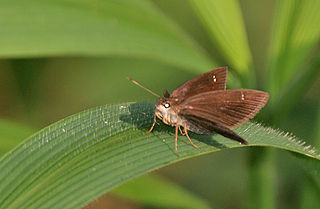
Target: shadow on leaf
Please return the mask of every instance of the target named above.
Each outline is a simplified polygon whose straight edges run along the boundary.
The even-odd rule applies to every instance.
[[[138,129],[144,131],[142,132],[147,132],[150,128],[153,122],[154,112],[154,104],[152,103],[133,103],[135,104],[130,104],[128,108],[129,110],[129,114],[123,114],[119,117],[122,121],[133,125]],[[205,145],[213,146],[219,149],[222,149],[229,148],[223,144],[220,143],[213,139],[214,136],[218,136],[217,134],[207,135],[201,135],[190,132],[189,133],[189,134],[192,139],[207,144]],[[169,134],[172,135],[174,141],[174,135],[175,133],[174,128],[165,124],[158,119],[153,131],[160,132],[164,132]],[[186,137],[184,136],[179,135],[179,139],[186,139],[186,143],[189,143]]]

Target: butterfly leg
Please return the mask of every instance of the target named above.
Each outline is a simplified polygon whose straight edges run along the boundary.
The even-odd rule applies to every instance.
[[[183,133],[180,126],[179,127],[180,134],[184,136],[186,134],[184,133]]]
[[[177,144],[178,136],[178,132],[179,126],[176,126],[175,131],[175,151],[177,155],[178,157],[179,155],[177,149]]]
[[[145,134],[149,134],[153,129],[156,123],[156,115],[154,115],[154,121],[149,131],[145,132]]]
[[[185,134],[187,137],[189,141],[192,145],[194,147],[198,149],[201,149],[193,143],[190,138],[187,131],[186,124],[185,122],[184,124],[184,130]]]

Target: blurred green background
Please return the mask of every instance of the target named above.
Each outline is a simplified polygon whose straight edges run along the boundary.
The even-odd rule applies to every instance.
[[[126,76],[132,77],[160,95],[165,88],[171,92],[183,82],[212,69],[221,66],[229,66],[228,88],[252,88],[268,91],[271,96],[268,104],[256,119],[269,126],[290,132],[320,149],[320,61],[319,44],[320,0],[271,1],[267,0],[252,1],[246,0],[211,1],[183,0],[158,0],[85,1],[45,0],[41,1],[3,0],[0,5],[0,154],[3,155],[32,133],[60,119],[83,110],[100,105],[134,101],[156,101],[155,97],[126,80]],[[215,153],[183,161],[154,172],[207,200],[215,208],[320,208],[320,186],[314,178],[306,173],[291,153],[264,148],[243,148]],[[129,208],[136,204],[146,208],[150,206],[130,200]],[[115,202],[127,202],[126,198],[119,198]]]

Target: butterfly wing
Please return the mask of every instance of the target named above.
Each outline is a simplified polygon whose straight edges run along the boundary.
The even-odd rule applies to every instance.
[[[215,69],[198,76],[186,82],[181,85],[175,90],[174,90],[170,96],[170,97],[174,97],[185,98],[202,93],[212,91],[221,90],[225,90],[226,88],[227,71],[227,67],[222,67]]]
[[[259,111],[263,107],[264,107],[268,100],[269,94],[265,92],[255,90],[241,89],[237,89],[239,90],[213,91],[204,93],[193,96],[188,98],[179,105],[179,115],[187,119],[190,118],[199,118],[204,120],[208,123],[216,124],[228,128],[232,128],[236,126],[240,125],[245,122],[254,117]],[[194,121],[197,122],[202,122],[200,121]],[[211,126],[207,124],[206,126]]]
[[[247,145],[249,144],[249,143],[236,133],[229,128],[221,125],[213,121],[211,121],[205,118],[201,118],[194,115],[186,115],[183,117],[187,120],[188,128],[189,130],[199,134],[209,134],[213,132],[217,133],[221,135]]]

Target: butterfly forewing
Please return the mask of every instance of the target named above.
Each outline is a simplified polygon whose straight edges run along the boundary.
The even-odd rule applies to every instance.
[[[199,94],[188,98],[178,106],[179,111],[178,115],[185,116],[193,116],[205,119],[226,127],[232,128],[241,124],[254,117],[265,104],[266,104],[270,94],[264,92],[255,90],[240,89],[238,90],[215,91]]]
[[[216,69],[215,69],[194,78],[184,83],[175,90],[174,90],[170,96],[170,97],[174,97],[185,98],[202,93],[212,91],[221,90],[225,90],[226,88],[227,71],[227,67],[221,67]]]

